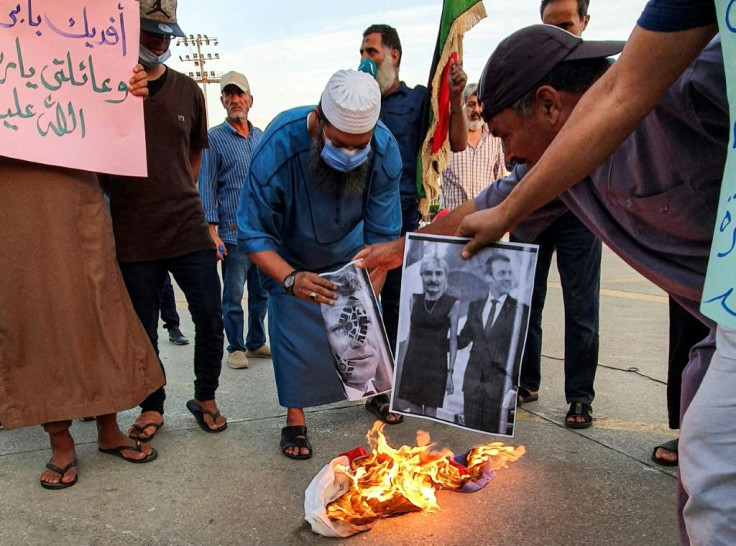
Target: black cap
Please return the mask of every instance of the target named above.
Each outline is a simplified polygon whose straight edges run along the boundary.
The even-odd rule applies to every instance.
[[[620,53],[625,45],[625,41],[584,41],[579,37],[555,26],[538,24],[519,30],[502,41],[487,61],[479,82],[478,98],[483,104],[483,116],[487,120],[512,104],[531,90],[553,69],[564,61],[603,58]]]

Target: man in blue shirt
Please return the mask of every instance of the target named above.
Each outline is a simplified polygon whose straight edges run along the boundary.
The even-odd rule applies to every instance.
[[[333,305],[337,296],[334,284],[318,274],[341,268],[365,245],[394,239],[400,235],[401,219],[398,185],[401,168],[401,160],[395,139],[378,119],[380,108],[380,91],[373,77],[363,72],[342,69],[331,77],[317,107],[302,107],[285,111],[272,121],[253,157],[246,190],[242,194],[237,217],[240,244],[255,264],[269,277],[266,285],[269,290],[269,329],[279,401],[287,410],[286,426],[281,432],[281,450],[288,458],[307,459],[312,455],[303,408],[332,403],[345,398],[327,338],[320,305]]]
[[[373,24],[364,31],[360,50],[361,58],[373,60],[378,68],[376,77],[382,97],[380,119],[392,133],[398,144],[402,162],[401,178],[399,183],[402,215],[401,235],[417,230],[421,216],[418,209],[417,188],[417,156],[424,139],[422,117],[425,101],[429,100],[427,88],[423,86],[409,87],[399,79],[399,70],[402,57],[402,46],[396,29],[386,24]],[[449,134],[450,145],[453,152],[464,151],[467,143],[467,133],[462,94],[468,79],[459,63],[453,63],[448,77],[451,112]],[[388,272],[381,295],[382,314],[388,338],[394,353],[398,326],[399,300],[401,284],[401,269]],[[382,395],[369,401],[369,408],[387,423],[398,423],[401,416],[388,413],[388,396]]]
[[[248,356],[266,358],[271,356],[270,348],[266,344],[264,321],[267,309],[268,293],[263,287],[258,269],[250,261],[244,252],[238,252],[236,214],[241,193],[249,171],[252,155],[262,136],[262,131],[248,122],[248,113],[253,103],[248,82],[243,74],[232,71],[223,76],[220,83],[221,93],[221,102],[227,113],[226,121],[208,131],[210,148],[204,151],[198,184],[211,235],[218,249],[217,258],[222,261],[223,287],[222,309],[224,326],[229,345],[227,363],[232,369],[248,368]],[[248,337],[243,340],[244,318],[242,300],[246,279],[248,288]]]

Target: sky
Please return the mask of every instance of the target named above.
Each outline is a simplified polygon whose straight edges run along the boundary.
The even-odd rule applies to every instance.
[[[202,53],[219,54],[220,60],[206,63],[206,69],[222,73],[232,70],[242,72],[248,79],[255,100],[248,119],[262,130],[280,112],[296,106],[316,104],[329,77],[339,69],[358,67],[362,31],[373,23],[385,23],[395,27],[401,38],[403,53],[399,77],[410,86],[426,85],[437,36],[442,4],[442,0],[375,0],[368,2],[341,0],[283,0],[274,4],[260,0],[178,0],[178,18],[180,27],[187,34],[217,37],[218,45],[203,46]],[[539,0],[484,0],[488,16],[464,36],[464,66],[469,82],[476,82],[488,58],[500,41],[517,29],[539,22]],[[647,0],[591,0],[590,23],[584,35],[586,39],[627,39]],[[209,126],[224,122],[225,112],[219,101],[219,84],[209,84],[207,89]],[[192,64],[178,59],[195,51],[172,41],[170,67],[185,73],[197,70]]]

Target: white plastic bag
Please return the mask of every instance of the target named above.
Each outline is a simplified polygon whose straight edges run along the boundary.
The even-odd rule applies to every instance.
[[[332,520],[327,516],[326,509],[327,505],[341,496],[349,489],[351,482],[350,478],[343,473],[336,470],[337,465],[348,466],[350,462],[347,456],[342,455],[330,461],[313,479],[305,491],[305,501],[304,505],[305,517],[314,532],[327,537],[348,537],[371,528],[373,524],[359,526],[341,521]]]

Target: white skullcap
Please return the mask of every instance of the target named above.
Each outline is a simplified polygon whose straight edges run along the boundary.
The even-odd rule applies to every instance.
[[[367,73],[354,70],[340,70],[331,77],[321,97],[321,105],[322,111],[328,122],[341,131],[351,134],[360,134],[372,131],[378,120],[380,112],[381,96],[378,84],[374,78]]]

